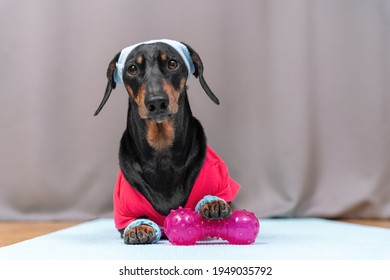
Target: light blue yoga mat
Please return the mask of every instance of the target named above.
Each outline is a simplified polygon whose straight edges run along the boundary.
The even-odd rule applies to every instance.
[[[251,245],[230,245],[221,240],[215,240],[198,242],[196,246],[175,246],[164,240],[152,245],[125,245],[114,227],[112,219],[100,219],[92,221],[6,247],[0,248],[0,260],[30,259],[97,260],[164,259],[171,260],[178,259],[182,260],[197,259],[228,259],[295,260],[356,260],[360,259],[369,260],[390,259],[390,229],[356,225],[322,219],[306,218],[304,219],[264,219],[260,221],[261,226],[260,233],[255,243]]]

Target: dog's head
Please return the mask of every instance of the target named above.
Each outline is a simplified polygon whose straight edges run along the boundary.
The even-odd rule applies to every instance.
[[[103,99],[99,107],[95,113],[95,117],[107,102],[112,90],[116,88],[117,83],[123,83],[128,93],[133,104],[138,107],[139,118],[152,121],[161,122],[175,114],[178,110],[180,96],[185,92],[187,78],[192,74],[199,79],[201,85],[209,97],[217,104],[219,104],[218,98],[212,92],[205,81],[203,75],[203,64],[199,55],[188,45],[174,41],[168,40],[159,40],[138,44],[124,49],[116,55],[109,64],[107,71],[107,76],[108,82]]]

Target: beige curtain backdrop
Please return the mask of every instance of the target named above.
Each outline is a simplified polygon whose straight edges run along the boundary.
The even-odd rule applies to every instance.
[[[98,118],[92,116],[102,97],[106,83],[105,74],[108,63],[119,50],[131,44],[151,39],[170,38],[186,42],[198,52],[204,61],[206,79],[221,102],[220,106],[213,105],[194,78],[189,79],[189,94],[193,112],[202,122],[210,144],[228,164],[231,175],[243,186],[234,206],[254,211],[260,217],[294,216],[390,218],[390,1],[362,0],[310,0],[272,1],[248,0],[239,1],[217,0],[184,1],[180,0],[153,1],[149,0],[73,0],[63,1],[41,0],[0,0],[0,219],[81,219],[110,216],[112,209],[112,192],[118,169],[118,150],[120,137],[125,127],[127,96],[123,88],[116,89]]]

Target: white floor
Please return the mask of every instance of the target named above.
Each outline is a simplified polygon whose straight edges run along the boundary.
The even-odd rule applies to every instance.
[[[92,260],[121,259],[133,260],[160,259],[174,259],[181,260],[196,259],[200,260],[209,259],[264,259],[269,260],[312,259],[316,260],[327,259],[341,260],[374,259],[390,259],[390,230],[381,228],[356,225],[319,219],[264,219],[260,221],[261,226],[259,235],[256,242],[251,245],[230,245],[221,240],[215,241],[203,241],[194,246],[173,246],[167,240],[151,245],[125,245],[114,227],[112,219],[99,219],[6,247],[0,249],[0,259],[6,260],[21,259],[54,259],[71,260],[88,259]]]

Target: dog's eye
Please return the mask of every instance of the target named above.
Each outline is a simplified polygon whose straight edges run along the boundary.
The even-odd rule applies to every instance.
[[[177,64],[179,63],[175,60],[172,59],[168,61],[168,67],[170,70],[174,70],[177,69],[179,64]]]
[[[133,76],[137,74],[138,73],[138,69],[136,65],[130,65],[130,66],[127,71],[131,76]]]

